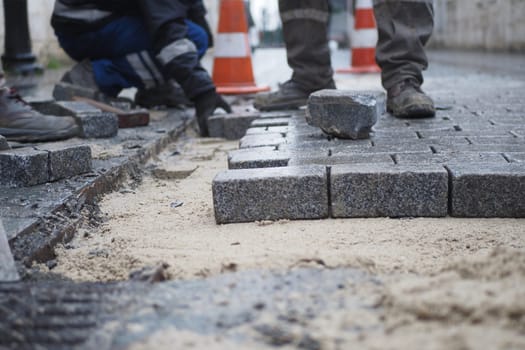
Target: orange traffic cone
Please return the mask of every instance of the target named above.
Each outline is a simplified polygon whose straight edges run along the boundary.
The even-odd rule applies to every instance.
[[[215,47],[213,70],[213,80],[216,85],[218,92],[222,94],[247,94],[270,90],[270,86],[258,87],[255,84],[251,59],[251,52],[248,35],[248,29],[243,0],[221,0],[220,5],[220,12],[218,30]]]
[[[350,68],[336,70],[339,73],[373,73],[380,72],[380,69],[377,65],[375,59],[375,49],[378,37],[373,9],[372,0],[357,0],[356,4],[354,30],[352,33],[351,66]]]

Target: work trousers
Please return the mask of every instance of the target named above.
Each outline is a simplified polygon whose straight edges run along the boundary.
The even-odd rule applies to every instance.
[[[78,61],[90,58],[96,82],[101,91],[109,96],[117,96],[122,89],[133,87],[141,89],[148,88],[164,84],[170,78],[166,73],[153,52],[152,41],[143,20],[139,17],[127,16],[118,18],[99,29],[74,36],[67,33],[57,33],[60,45],[69,56]],[[186,19],[187,32],[186,37],[195,44],[200,58],[205,53],[208,47],[208,38],[205,29]]]
[[[424,48],[432,33],[433,27],[433,9],[432,0],[374,0],[374,10],[378,32],[378,40],[376,48],[376,60],[382,71],[381,77],[383,86],[387,90],[403,80],[412,78],[423,84],[422,71],[427,68],[428,62]],[[333,76],[328,45],[329,0],[279,0],[280,13],[283,24],[283,34],[287,52],[288,63],[293,71],[292,79],[307,90],[315,90],[329,86]]]

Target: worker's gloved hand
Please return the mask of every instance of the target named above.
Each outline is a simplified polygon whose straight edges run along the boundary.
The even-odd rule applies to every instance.
[[[197,17],[193,19],[192,20],[192,21],[204,29],[208,37],[208,47],[210,48],[214,46],[214,40],[212,32],[210,28],[209,24],[205,18],[206,17]]]
[[[215,90],[211,90],[196,97],[194,100],[196,111],[196,115],[198,123],[200,130],[200,135],[203,137],[208,137],[209,135],[208,123],[207,122],[209,117],[214,113],[217,108],[222,108],[228,113],[233,112],[230,106],[224,99],[221,95],[217,94]]]

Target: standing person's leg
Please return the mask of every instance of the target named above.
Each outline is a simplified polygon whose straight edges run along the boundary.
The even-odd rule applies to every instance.
[[[328,24],[330,13],[328,0],[279,0],[279,9],[283,26],[283,35],[287,51],[288,64],[293,70],[292,79],[281,85],[277,92],[260,94],[255,98],[254,107],[264,110],[295,108],[305,105],[308,97],[314,91],[327,88],[334,89],[333,72],[331,65],[330,51],[328,45]]]
[[[432,117],[435,113],[433,101],[421,91],[420,86],[423,82],[422,71],[427,68],[428,63],[424,48],[433,31],[433,11],[432,0],[374,0],[374,10],[379,34],[376,55],[377,62],[382,69],[382,84],[388,92],[387,108],[396,116],[403,117]]]

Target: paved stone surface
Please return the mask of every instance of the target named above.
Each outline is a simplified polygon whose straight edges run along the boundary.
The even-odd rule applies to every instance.
[[[331,195],[332,215],[339,218],[352,217],[442,217],[447,215],[448,209],[448,178],[446,170],[440,166],[402,166],[375,164],[367,165],[362,164],[358,165],[339,165],[331,168],[331,184],[330,191]]]
[[[168,143],[172,142],[184,131],[191,121],[189,113],[181,110],[172,110],[164,113],[155,111],[155,117],[148,127],[122,129],[116,137],[105,139],[73,139],[52,144],[46,143],[29,145],[15,144],[16,148],[7,152],[16,152],[23,159],[34,153],[42,156],[42,169],[44,169],[44,157],[46,166],[51,153],[56,152],[56,161],[60,156],[76,160],[87,159],[88,151],[87,146],[92,149],[91,171],[76,176],[47,183],[50,174],[47,169],[38,173],[44,183],[28,187],[0,188],[0,215],[16,261],[29,266],[35,261],[44,262],[55,257],[53,250],[57,242],[66,242],[72,239],[82,218],[79,214],[82,210],[96,214],[96,203],[99,196],[119,188],[124,181],[128,183],[141,180],[139,165],[160,152]],[[53,168],[56,174],[65,175],[65,172],[86,170],[89,163],[78,162],[75,170],[62,167]],[[48,149],[52,151],[35,151],[35,148]]]
[[[327,175],[325,167],[315,166],[308,167],[294,167],[230,170],[219,173],[215,178],[212,185],[216,220],[219,224],[265,220],[292,219],[318,219],[328,217]]]
[[[448,165],[451,176],[451,195],[451,215],[462,217],[525,217],[525,163],[514,163],[510,164],[485,164],[481,166],[469,164]]]
[[[369,140],[346,140],[327,135],[315,127],[308,125],[304,110],[286,111],[289,115],[272,124],[262,118],[253,121],[247,135],[241,139],[240,146],[244,153],[232,153],[232,167],[247,168],[273,166],[277,165],[286,172],[286,159],[288,167],[315,165],[326,167],[330,174],[330,187],[335,186],[334,170],[347,167],[352,170],[348,176],[354,180],[359,179],[365,184],[380,178],[382,189],[374,193],[365,185],[347,191],[333,207],[332,215],[345,216],[442,216],[446,215],[484,217],[502,216],[509,217],[523,217],[519,196],[509,194],[506,200],[494,189],[498,187],[517,193],[525,171],[517,165],[510,172],[505,169],[509,164],[525,164],[525,106],[518,96],[518,90],[512,90],[497,102],[493,95],[462,92],[462,96],[452,98],[448,87],[434,94],[451,108],[438,111],[435,118],[415,120],[394,118],[388,114],[382,114],[372,129]],[[476,173],[482,179],[489,179],[492,173],[499,184],[488,188],[494,190],[484,191],[454,191],[448,185],[460,180],[474,186]],[[458,166],[466,166],[469,172],[456,179],[453,171]],[[337,191],[330,194],[332,202],[337,198]],[[359,198],[360,204],[345,198]],[[382,207],[373,201],[381,201]],[[453,207],[451,203],[462,203]],[[480,207],[475,210],[474,203]]]
[[[374,95],[365,93],[336,90],[322,90],[311,94],[308,100],[308,106],[306,116],[308,124],[319,127],[327,134],[342,138],[357,139],[368,138],[372,127],[376,122],[378,118],[378,112],[377,101]]]

